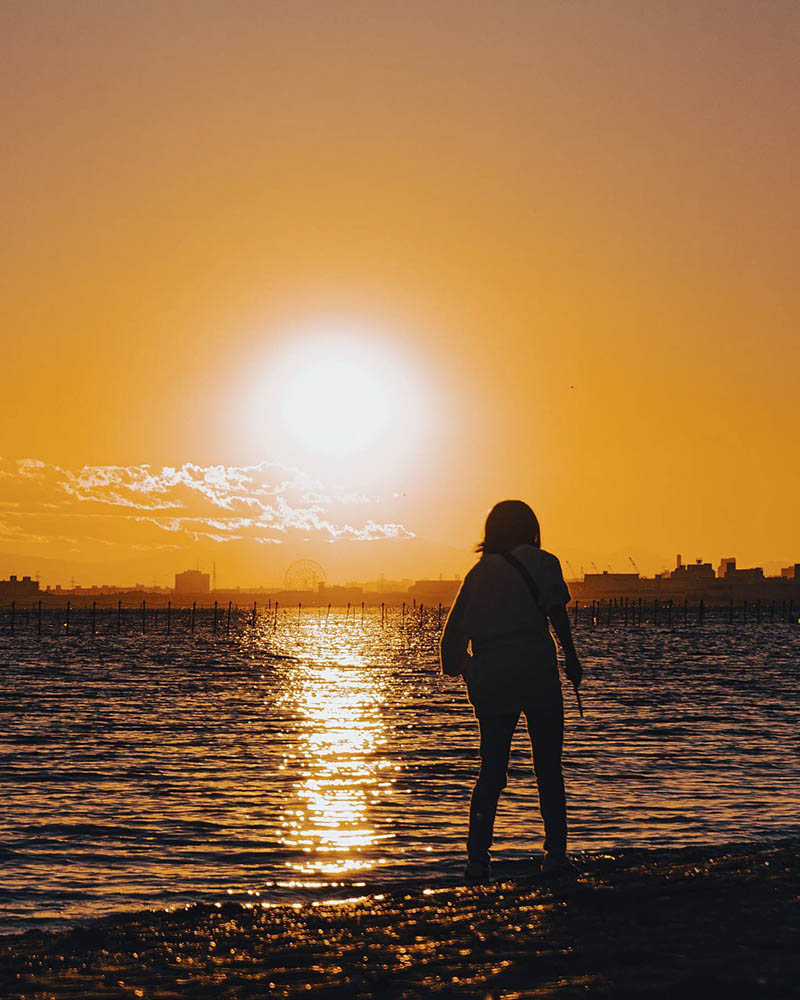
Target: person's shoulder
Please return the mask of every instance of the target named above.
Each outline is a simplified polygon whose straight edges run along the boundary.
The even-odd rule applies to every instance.
[[[552,565],[556,566],[560,566],[560,561],[556,555],[546,550],[539,549],[541,556],[544,561]]]
[[[528,543],[524,543],[514,549],[513,554],[525,562],[538,567],[546,569],[560,570],[560,561],[554,554]]]
[[[502,565],[504,561],[500,555],[490,553],[482,555],[479,559],[466,574],[463,582],[462,587],[478,586],[482,584],[490,583],[496,579],[498,567]]]
[[[548,551],[529,543],[524,543],[514,548],[513,553],[518,556],[523,555],[543,561],[558,562],[558,558],[553,554]]]
[[[489,552],[487,553],[482,553],[472,567],[470,572],[479,575],[503,565],[506,561],[501,553],[497,552]]]
[[[482,567],[483,559],[476,562],[465,575],[462,586],[466,585],[474,581],[480,575]]]

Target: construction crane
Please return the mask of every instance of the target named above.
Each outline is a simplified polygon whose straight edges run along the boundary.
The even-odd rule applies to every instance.
[[[640,575],[639,567],[638,566],[634,560],[632,556],[628,556],[629,560],[631,564],[635,570],[638,576],[639,575]]]
[[[600,572],[596,564],[592,561],[591,564],[597,574],[601,573]]]

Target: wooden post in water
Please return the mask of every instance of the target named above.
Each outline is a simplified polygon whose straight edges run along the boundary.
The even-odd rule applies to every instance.
[[[142,633],[145,634],[146,624],[146,602],[143,598],[141,605],[141,615]]]
[[[229,599],[227,611],[226,628],[226,636],[228,636],[230,632],[231,616],[232,601]]]
[[[276,600],[274,608],[274,614],[273,631],[277,630],[278,611],[279,607],[279,602]]]
[[[611,627],[612,621],[612,602],[610,597],[608,601],[607,614],[607,625]]]
[[[215,599],[213,607],[213,633],[217,633],[217,621],[218,605],[218,601]]]
[[[65,634],[69,636],[70,625],[70,621],[71,601],[68,599],[66,607],[66,613]]]
[[[327,608],[325,624],[326,630],[327,628],[328,622],[331,609],[331,604],[329,601]]]
[[[251,624],[254,628],[256,624],[256,620],[257,608],[256,601],[253,602]]]
[[[402,604],[402,608],[401,627],[404,628],[405,626],[405,619],[406,605],[404,601]]]
[[[167,611],[167,633],[169,634],[171,631],[171,600],[168,600]]]
[[[638,599],[638,617],[637,624],[641,626],[642,616],[642,599],[640,596]]]
[[[301,616],[301,602],[298,602],[298,621],[300,620]]]
[[[381,602],[381,621],[382,629],[385,625],[385,602]]]
[[[196,601],[193,601],[192,605],[190,622],[191,624],[191,633],[193,634],[195,630],[196,608]]]
[[[364,617],[365,603],[363,600],[361,603],[361,624],[363,625],[364,621]]]
[[[96,600],[93,600],[91,611],[91,633],[93,637],[96,632]]]
[[[593,628],[596,622],[596,613],[595,609],[596,605],[596,601],[592,600],[591,616],[590,621],[590,626]]]
[[[16,602],[12,600],[10,610],[10,633],[13,637],[15,629],[15,618]]]
[[[629,601],[628,597],[625,597],[624,602],[624,627],[628,627],[628,613]]]
[[[658,625],[659,609],[660,601],[656,598],[653,605],[653,621],[654,625]]]
[[[437,623],[438,627],[441,627],[442,611],[442,606],[441,602],[439,602],[438,607],[438,614]]]
[[[39,598],[38,605],[37,628],[37,635],[41,635],[42,617],[42,602]]]

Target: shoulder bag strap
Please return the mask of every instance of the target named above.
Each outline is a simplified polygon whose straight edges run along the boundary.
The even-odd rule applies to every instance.
[[[502,552],[501,554],[509,564],[513,566],[524,580],[533,598],[537,608],[544,617],[546,626],[548,617],[546,613],[542,608],[539,599],[539,591],[535,581],[528,570],[521,561],[509,552]],[[573,686],[575,693],[577,704],[581,718],[584,716],[581,697],[578,687],[573,680]]]
[[[547,614],[542,608],[540,603],[538,586],[529,571],[519,559],[509,552],[500,553],[507,562],[520,574],[527,586],[532,596],[537,609],[547,621]]]

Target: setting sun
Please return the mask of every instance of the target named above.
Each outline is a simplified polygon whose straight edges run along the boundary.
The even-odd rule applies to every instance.
[[[373,373],[359,364],[336,360],[323,360],[308,366],[295,375],[288,383],[283,400],[282,415],[286,428],[311,449],[339,455],[361,450],[377,441],[387,425],[390,413],[388,387]]]

